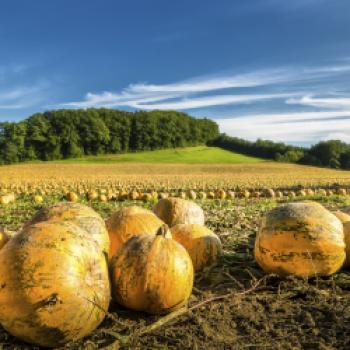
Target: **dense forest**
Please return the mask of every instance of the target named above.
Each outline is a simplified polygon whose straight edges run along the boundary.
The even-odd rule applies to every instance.
[[[20,122],[0,122],[0,164],[7,164],[30,160],[53,160],[80,157],[86,155],[92,155],[172,148],[205,144],[248,155],[277,161],[288,162],[344,169],[350,169],[350,145],[338,140],[323,141],[309,148],[297,147],[265,140],[258,140],[253,142],[219,133],[218,125],[210,119],[196,119],[184,113],[173,111],[145,111],[129,112],[105,108],[97,109],[92,109],[69,110],[65,109],[38,113]]]
[[[258,140],[254,142],[249,141],[235,137],[231,137],[225,134],[220,134],[219,137],[208,142],[208,145],[220,147],[224,149],[240,153],[247,155],[254,156],[277,161],[287,162],[343,169],[350,169],[350,144],[347,144],[338,140],[322,141],[314,145],[310,148],[304,148],[287,145],[283,143],[278,143],[267,140]]]
[[[174,111],[129,112],[103,108],[101,109],[67,110],[57,110],[36,114],[20,122],[6,122],[0,123],[0,164],[7,164],[29,160],[53,160],[100,154],[161,149],[177,147],[192,146],[206,143],[210,140],[218,136],[218,124],[208,119],[199,119],[193,118],[186,114]]]

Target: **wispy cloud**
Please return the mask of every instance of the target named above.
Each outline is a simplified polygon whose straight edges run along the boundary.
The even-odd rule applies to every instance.
[[[297,105],[309,106],[321,108],[337,109],[341,110],[342,109],[346,109],[350,110],[350,97],[334,97],[316,98],[312,96],[305,96],[301,98],[291,98],[286,100],[286,104]]]
[[[43,100],[44,96],[44,92],[48,85],[47,81],[41,81],[31,86],[16,86],[10,89],[5,88],[0,86],[0,109],[5,110],[20,109],[32,106],[38,103]]]
[[[350,109],[342,111],[328,111],[292,113],[264,114],[260,114],[221,119],[216,119],[222,131],[232,135],[244,138],[251,140],[255,140],[259,138],[298,144],[307,142],[311,143],[316,140],[337,138],[350,143],[350,134],[345,130],[349,130],[350,120]]]
[[[38,106],[44,101],[47,96],[47,91],[50,84],[47,79],[39,78],[29,80],[28,75],[30,72],[30,66],[25,64],[15,63],[12,64],[0,66],[0,112],[1,110],[0,118],[2,118],[1,114],[4,113],[6,118],[9,110],[25,109],[29,107]]]
[[[166,84],[154,84],[142,83],[132,84],[118,92],[113,92],[107,91],[100,93],[87,93],[83,100],[64,103],[59,107],[87,108],[88,107],[113,107],[124,106],[133,108],[148,109],[190,109],[222,105],[239,104],[243,104],[261,100],[286,98],[305,93],[300,91],[294,91],[283,94],[277,93],[263,94],[255,92],[251,94],[241,94],[236,91],[239,89],[251,89],[265,87],[275,87],[278,85],[288,84],[302,81],[314,81],[328,76],[346,72],[350,72],[350,65],[342,65],[324,66],[311,68],[305,67],[298,68],[292,67],[288,68],[284,67],[276,69],[268,69],[239,74],[223,74],[211,76],[204,76],[190,79],[185,81]],[[232,89],[230,94],[218,94],[217,91]]]
[[[254,95],[217,95],[205,97],[197,98],[183,99],[178,101],[172,102],[166,102],[158,104],[146,105],[148,104],[135,104],[134,106],[141,109],[180,109],[182,110],[198,108],[208,107],[224,105],[241,104],[247,104],[261,101],[266,100],[279,99],[289,97],[294,94],[266,94]]]

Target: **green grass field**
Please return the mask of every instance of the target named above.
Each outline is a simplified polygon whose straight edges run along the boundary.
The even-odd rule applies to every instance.
[[[158,163],[189,164],[241,164],[263,162],[264,160],[239,154],[228,151],[215,147],[197,146],[199,147],[192,147],[171,149],[152,151],[141,152],[121,154],[116,154],[96,156],[90,156],[79,158],[56,161],[53,162],[64,163],[121,163],[125,162],[130,163]]]

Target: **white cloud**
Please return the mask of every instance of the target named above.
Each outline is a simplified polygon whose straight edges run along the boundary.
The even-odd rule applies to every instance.
[[[283,98],[291,96],[291,94],[267,94],[255,95],[218,95],[196,98],[183,99],[172,102],[166,102],[158,104],[135,104],[134,106],[141,109],[171,109],[169,110],[179,109],[183,110],[186,109],[190,109],[206,107],[223,105],[240,104],[244,104],[256,102],[264,100],[269,100]]]
[[[167,109],[177,108],[181,109],[197,107],[224,104],[225,99],[229,105],[230,104],[241,99],[245,104],[246,97],[241,97],[234,95],[225,95],[201,97],[192,97],[193,95],[226,89],[255,87],[274,84],[290,79],[289,72],[281,69],[279,70],[272,70],[258,71],[241,75],[207,76],[170,84],[159,85],[142,83],[132,84],[118,93],[106,91],[99,93],[87,93],[85,99],[81,101],[70,102],[61,104],[63,106],[78,108],[97,107],[109,107],[128,106],[133,108],[154,109],[158,108]],[[163,104],[155,105],[151,103],[160,101],[166,101]],[[177,101],[169,101],[167,100],[178,99]],[[253,95],[252,100],[256,99]]]
[[[128,90],[137,93],[145,93],[166,92],[189,93],[207,92],[221,89],[251,87],[256,87],[278,83],[290,78],[290,71],[283,69],[279,69],[277,70],[262,70],[249,73],[230,76],[210,76],[197,78],[182,82],[162,85],[146,84],[131,84]]]
[[[255,140],[258,138],[267,139],[289,143],[301,143],[307,141],[311,143],[323,139],[339,138],[346,142],[350,142],[350,133],[343,132],[350,129],[350,109],[346,111],[333,111],[311,112],[268,114],[264,114],[241,116],[233,118],[221,119],[217,119],[221,131],[231,135],[251,140]]]
[[[286,100],[286,104],[297,105],[311,106],[320,108],[341,109],[350,109],[350,98],[348,97],[341,97],[343,98],[338,97],[316,98],[312,96],[305,96],[301,98],[291,98]]]
[[[275,89],[280,86],[282,92],[290,84],[296,83],[300,84],[304,81],[312,81],[340,73],[350,71],[350,65],[345,64],[314,67],[295,67],[258,70],[242,74],[224,74],[198,77],[184,81],[167,84],[154,84],[142,83],[132,84],[118,92],[105,91],[100,93],[87,93],[83,100],[63,103],[59,107],[83,108],[94,107],[129,107],[139,109],[189,109],[222,105],[241,104],[270,99],[277,99],[282,97],[283,93],[273,93],[267,94],[263,93],[239,94],[230,91],[230,94],[224,94],[212,93],[219,90],[243,88],[251,90],[268,86]],[[300,96],[306,92],[293,91],[284,95],[284,97]],[[290,104],[304,101],[300,99],[290,99],[286,102]]]
[[[0,110],[8,110],[25,108],[36,104],[42,100],[43,96],[43,92],[47,87],[47,82],[38,82],[37,84],[29,87],[27,86],[18,86],[11,89],[1,89],[0,85]]]

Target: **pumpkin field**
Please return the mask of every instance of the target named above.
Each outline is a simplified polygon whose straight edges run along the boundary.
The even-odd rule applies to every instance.
[[[20,248],[31,243],[16,234],[25,225],[24,231],[33,236],[38,235],[51,240],[45,233],[46,227],[63,240],[69,241],[71,236],[69,225],[65,223],[55,228],[53,223],[45,222],[50,214],[45,210],[59,203],[66,205],[85,205],[105,219],[110,236],[127,207],[136,207],[140,219],[144,214],[141,208],[153,210],[160,217],[147,224],[159,228],[161,219],[168,224],[174,240],[185,228],[173,229],[178,222],[171,222],[166,208],[157,208],[158,201],[173,197],[196,203],[203,210],[206,229],[221,241],[218,254],[215,250],[215,261],[208,261],[208,255],[214,254],[212,245],[201,252],[202,265],[194,265],[194,287],[188,292],[191,271],[183,272],[188,277],[178,278],[160,264],[154,280],[164,278],[171,287],[165,291],[167,297],[177,298],[175,288],[184,285],[182,293],[189,293],[188,305],[182,302],[165,312],[160,303],[157,309],[126,300],[122,290],[117,292],[124,278],[141,274],[142,259],[138,259],[138,252],[146,252],[151,243],[143,242],[125,236],[125,241],[113,241],[109,253],[102,240],[98,248],[106,254],[115,268],[109,277],[120,282],[113,286],[112,299],[107,310],[107,300],[103,305],[96,303],[95,296],[80,305],[90,316],[80,310],[69,309],[69,317],[73,320],[81,314],[87,327],[91,323],[98,325],[81,338],[57,347],[68,349],[291,349],[348,349],[350,345],[350,271],[348,267],[337,268],[335,273],[316,273],[319,261],[315,252],[315,260],[306,259],[315,269],[314,275],[283,274],[263,270],[255,258],[254,247],[257,233],[262,224],[262,220],[273,209],[289,203],[303,202],[312,209],[315,201],[331,211],[346,210],[350,204],[350,172],[280,163],[264,162],[237,164],[193,164],[92,163],[84,164],[49,162],[0,167],[0,229],[10,240],[5,247],[16,237]],[[10,332],[0,328],[0,344],[2,349],[39,349],[32,335],[24,339],[13,335],[23,333],[21,329]],[[13,300],[22,300],[24,293],[6,297],[9,305],[6,309],[12,321],[4,327],[10,330],[16,322],[17,305]],[[166,261],[170,264],[177,248],[166,241],[166,232],[156,245],[169,250]],[[101,271],[93,275],[96,280],[89,285],[91,295],[100,295],[102,288]],[[50,347],[50,339],[57,339],[52,329],[48,329],[40,343]],[[97,265],[101,256],[83,239],[81,244],[85,245]],[[201,216],[192,207],[183,215],[195,217],[201,223]],[[45,307],[54,310],[60,299],[55,295]],[[116,252],[127,245],[130,251],[117,254],[118,259],[111,259]],[[35,246],[35,251],[47,257],[44,246]],[[85,215],[84,209],[77,208],[77,220]],[[4,275],[0,268],[1,288],[5,288]],[[80,225],[85,228],[94,227],[91,220]],[[64,296],[69,285],[63,283],[60,292]],[[336,263],[325,261],[322,270]],[[127,227],[138,224],[132,219]],[[61,279],[65,278],[65,271],[60,271]],[[116,260],[124,267],[118,270]],[[9,260],[15,265],[17,256]],[[186,296],[178,296],[179,300],[187,300]],[[327,224],[315,223],[325,229]],[[331,258],[331,253],[319,260]],[[75,233],[84,239],[84,233]],[[59,335],[67,337],[68,331]],[[33,327],[34,319],[27,328]],[[23,303],[29,302],[28,295]]]

